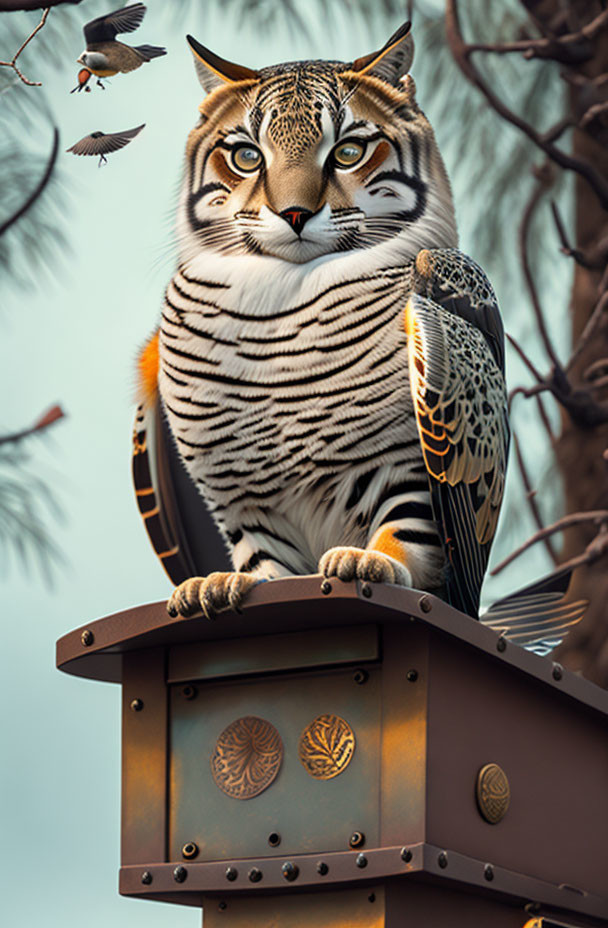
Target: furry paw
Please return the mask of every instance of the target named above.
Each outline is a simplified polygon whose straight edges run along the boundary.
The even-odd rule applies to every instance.
[[[206,577],[194,577],[183,582],[175,589],[167,604],[167,611],[173,617],[180,616],[189,617],[200,611],[209,619],[213,619],[218,612],[226,610],[238,611],[239,607],[249,590],[260,581],[250,574],[234,572],[214,572]]]
[[[334,576],[343,581],[347,582],[355,579],[377,583],[390,583],[405,586],[411,586],[412,578],[409,569],[393,558],[380,552],[352,547],[334,547],[324,553],[319,562],[319,572],[326,577]]]

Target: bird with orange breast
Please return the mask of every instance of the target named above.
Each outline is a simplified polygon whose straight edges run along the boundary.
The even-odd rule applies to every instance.
[[[97,83],[102,86],[100,78],[113,76],[118,73],[126,73],[134,70],[152,59],[166,54],[166,48],[146,44],[132,47],[116,40],[116,34],[135,31],[141,24],[147,8],[143,3],[136,3],[95,19],[84,26],[86,48],[76,60],[86,69],[98,78]],[[74,89],[80,89],[82,70],[79,75],[79,87]]]

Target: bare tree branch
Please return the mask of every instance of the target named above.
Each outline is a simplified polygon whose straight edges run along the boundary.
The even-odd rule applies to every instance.
[[[0,445],[17,443],[30,436],[36,433],[40,433],[59,420],[65,417],[65,414],[59,405],[54,405],[47,410],[31,427],[22,430],[18,432],[2,436],[0,434]]]
[[[581,159],[571,156],[546,139],[526,121],[511,110],[489,86],[471,61],[471,55],[475,49],[464,42],[460,26],[457,0],[446,0],[446,36],[455,61],[467,79],[480,90],[494,110],[504,119],[519,129],[557,164],[566,170],[572,171],[585,178],[594,191],[604,209],[608,209],[608,179],[598,172],[594,166]]]
[[[539,530],[542,531],[544,526],[536,500],[536,491],[532,487],[528,472],[526,468],[517,434],[514,431],[513,438],[515,451],[520,472],[526,493],[526,498],[533,518]],[[552,544],[551,538],[547,536],[543,540],[548,553],[554,564],[556,566],[558,562],[558,558]]]
[[[44,11],[40,22],[22,44],[13,57],[10,62],[6,61],[0,60],[0,66],[5,66],[13,69],[23,83],[29,86],[42,86],[41,82],[34,82],[26,78],[17,66],[16,61],[24,49],[33,38],[45,25],[50,9],[47,4],[47,7]]]
[[[498,574],[523,553],[536,543],[566,529],[585,522],[593,522],[598,525],[608,523],[608,509],[568,514],[551,525],[542,529],[532,536],[518,548],[510,554],[492,570],[491,575],[494,576]],[[559,565],[562,569],[567,565]]]
[[[18,210],[0,225],[0,236],[4,234],[8,229],[21,218],[40,197],[51,178],[58,154],[59,138],[59,133],[56,127],[54,131],[53,144],[51,154],[43,175],[40,181],[34,190]]]
[[[39,9],[50,8],[62,4],[68,4],[75,5],[83,1],[81,0],[44,0],[44,3],[39,0],[0,0],[0,13],[4,12],[25,11],[33,11]]]

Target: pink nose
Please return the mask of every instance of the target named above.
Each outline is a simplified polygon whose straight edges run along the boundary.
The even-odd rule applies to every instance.
[[[301,232],[305,224],[314,213],[310,210],[299,207],[290,207],[281,211],[279,215],[289,223],[298,236]]]

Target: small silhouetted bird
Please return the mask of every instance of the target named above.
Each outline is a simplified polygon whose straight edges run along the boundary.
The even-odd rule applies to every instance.
[[[141,23],[146,11],[146,6],[142,3],[136,3],[97,18],[85,25],[84,30],[86,49],[79,57],[77,61],[98,77],[98,83],[103,87],[99,78],[112,76],[119,72],[125,73],[136,69],[152,59],[166,54],[166,48],[146,44],[132,47],[115,40],[116,34],[136,31]]]
[[[76,155],[100,156],[99,166],[107,162],[106,155],[120,149],[126,145],[144,128],[145,123],[135,128],[114,133],[108,134],[101,131],[96,131],[84,137],[65,151],[72,152]]]

